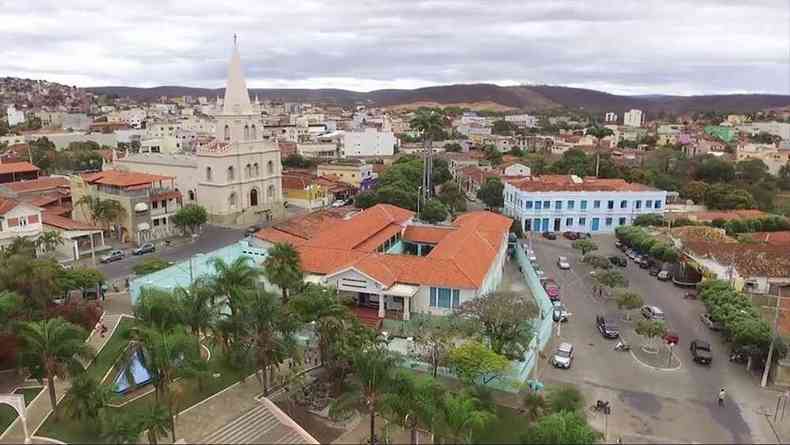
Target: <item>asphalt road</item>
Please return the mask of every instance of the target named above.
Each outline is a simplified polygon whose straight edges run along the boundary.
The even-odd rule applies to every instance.
[[[575,362],[570,370],[546,369],[542,376],[546,381],[570,382],[584,385],[591,396],[611,401],[618,416],[611,416],[610,425],[635,441],[659,442],[744,443],[763,439],[762,430],[756,440],[749,425],[765,420],[755,415],[755,402],[752,392],[756,390],[754,378],[747,375],[743,366],[729,363],[727,348],[716,333],[709,331],[697,318],[705,310],[701,302],[683,299],[684,290],[668,282],[661,282],[631,262],[622,270],[629,281],[630,289],[639,293],[646,304],[656,305],[664,310],[668,326],[680,335],[680,342],[673,350],[681,362],[681,368],[673,371],[651,369],[635,361],[630,354],[613,350],[616,341],[603,339],[595,327],[596,313],[619,314],[615,302],[602,300],[592,296],[591,268],[580,262],[581,253],[570,248],[570,241],[562,239],[551,241],[538,237],[531,241],[539,263],[547,276],[555,278],[561,286],[562,301],[573,315],[561,330],[561,340],[573,343],[576,348]],[[694,339],[702,339],[710,342],[714,351],[714,362],[709,368],[692,363],[688,345]],[[620,252],[614,248],[614,236],[600,235],[593,240],[601,247],[596,253],[605,256]],[[717,392],[723,387],[727,388],[729,399],[723,408],[716,405]],[[560,270],[556,264],[558,256],[567,256],[571,261],[571,271]],[[627,324],[620,323],[622,329],[631,329]],[[634,319],[642,316],[636,313]]]
[[[132,274],[132,267],[146,258],[157,256],[169,261],[178,262],[198,253],[204,253],[218,249],[242,239],[245,235],[245,229],[236,229],[207,225],[195,241],[167,248],[158,244],[156,252],[140,256],[131,256],[131,250],[127,250],[127,257],[122,260],[107,264],[98,264],[97,268],[110,280],[122,279]]]

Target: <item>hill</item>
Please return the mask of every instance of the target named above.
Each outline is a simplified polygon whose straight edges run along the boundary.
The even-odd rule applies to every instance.
[[[357,104],[386,107],[414,107],[427,104],[449,105],[462,104],[474,109],[476,104],[498,104],[500,109],[518,109],[528,111],[538,111],[565,107],[596,112],[614,111],[620,113],[631,108],[638,108],[650,113],[665,112],[680,113],[697,111],[748,112],[790,105],[790,96],[758,94],[687,96],[652,95],[636,96],[617,95],[595,90],[545,85],[500,86],[491,84],[457,84],[407,90],[403,89],[377,90],[365,93],[338,89],[251,89],[250,94],[265,99],[296,102],[328,103],[346,106]],[[86,88],[90,93],[125,96],[146,100],[150,100],[165,96],[202,96],[213,97],[222,95],[225,90],[169,86],[151,88],[111,87]]]

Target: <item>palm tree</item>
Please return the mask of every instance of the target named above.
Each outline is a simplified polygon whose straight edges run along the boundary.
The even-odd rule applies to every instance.
[[[98,418],[102,411],[114,397],[114,393],[109,385],[103,385],[98,383],[93,377],[84,374],[78,376],[72,380],[71,385],[67,393],[69,395],[67,409],[73,418],[79,420],[92,420]]]
[[[432,145],[433,140],[440,134],[445,125],[445,117],[440,110],[425,108],[420,108],[415,112],[414,116],[410,121],[410,127],[420,132],[422,136],[424,147],[424,167],[422,187],[422,194],[425,201],[431,198],[433,194],[433,186],[431,181],[433,160]]]
[[[143,287],[140,292],[140,296],[137,303],[134,308],[134,314],[136,318],[147,326],[160,329],[172,329],[180,324],[183,316],[178,303],[179,303],[174,293],[155,287]]]
[[[252,259],[246,256],[240,256],[231,263],[227,263],[221,258],[217,257],[212,259],[211,263],[215,270],[215,274],[211,280],[211,286],[214,294],[227,297],[229,306],[232,314],[235,314],[243,297],[242,294],[247,291],[257,287],[262,274],[262,270],[254,266]]]
[[[437,405],[446,389],[433,378],[425,376],[418,377],[411,373],[400,371],[395,377],[387,393],[382,398],[382,410],[391,421],[410,431],[410,444],[417,444],[417,429],[419,425],[429,428],[433,427],[437,411]]]
[[[212,328],[216,320],[217,314],[216,308],[210,305],[210,301],[213,295],[210,288],[204,279],[198,279],[191,284],[188,288],[177,287],[174,292],[182,322],[190,328],[193,336],[199,338]]]
[[[269,251],[266,259],[264,262],[264,274],[269,281],[281,288],[284,303],[288,303],[288,290],[301,285],[303,278],[303,274],[299,254],[290,243],[276,243]]]
[[[129,414],[122,414],[114,413],[111,415],[104,416],[102,427],[103,432],[102,437],[105,443],[116,445],[137,444],[142,430],[141,422],[134,418]]]
[[[335,401],[330,410],[335,413],[345,411],[362,401],[369,411],[370,419],[370,443],[375,443],[375,419],[383,397],[393,381],[393,373],[397,366],[398,359],[385,347],[376,347],[371,349],[356,351],[352,359],[352,366],[355,372],[351,388]]]
[[[110,199],[102,199],[99,197],[88,195],[83,195],[76,203],[89,217],[95,226],[97,223],[102,224],[106,232],[109,228],[109,224],[116,221],[122,216],[126,214],[126,210],[118,201]]]
[[[64,244],[64,239],[60,232],[54,231],[46,231],[40,235],[36,242],[37,247],[41,248],[45,252],[50,252],[54,250],[58,247]]]
[[[450,438],[454,441],[466,443],[472,443],[472,433],[482,428],[495,417],[492,413],[482,408],[478,399],[472,395],[466,392],[453,393],[447,392],[445,398],[439,409],[440,425],[441,436]]]
[[[297,319],[281,302],[275,295],[262,289],[258,289],[249,294],[249,298],[244,302],[243,309],[246,337],[243,341],[250,345],[257,369],[262,370],[262,380],[264,395],[269,394],[269,388],[274,370],[273,366],[278,365],[295,356],[297,345],[294,334],[299,324]]]
[[[166,436],[168,432],[172,432],[172,420],[168,412],[164,407],[155,404],[151,406],[149,410],[142,413],[139,420],[140,424],[140,430],[147,430],[148,440],[150,444],[155,445],[158,443],[158,437],[162,436]]]
[[[596,144],[595,148],[596,154],[596,161],[595,176],[598,176],[599,172],[600,145],[600,141],[605,137],[610,136],[614,134],[612,130],[605,127],[600,127],[595,124],[592,128],[587,130],[587,134],[588,134],[596,138]]]
[[[60,419],[55,390],[55,377],[64,378],[68,375],[75,376],[85,371],[80,359],[88,360],[93,353],[84,340],[86,333],[84,329],[58,317],[53,319],[22,323],[19,332],[23,343],[22,362],[28,364],[33,374],[47,379],[47,383],[51,404],[56,420]]]
[[[36,248],[37,248],[36,242],[24,237],[16,236],[11,244],[3,248],[3,252],[6,257],[9,257],[13,255],[21,255],[30,258],[35,257]]]
[[[330,339],[341,334],[345,329],[345,322],[350,314],[348,307],[339,301],[336,289],[313,284],[306,284],[298,295],[290,301],[291,308],[300,318],[302,322],[307,323],[315,322],[315,332],[318,338],[318,344],[320,360],[322,365],[330,358],[327,356]]]

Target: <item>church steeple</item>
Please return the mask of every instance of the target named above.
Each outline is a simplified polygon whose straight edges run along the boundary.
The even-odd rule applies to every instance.
[[[242,115],[253,114],[253,112],[244,76],[238,49],[237,38],[234,33],[234,45],[228,69],[227,85],[226,85],[223,108],[223,114],[228,115]]]

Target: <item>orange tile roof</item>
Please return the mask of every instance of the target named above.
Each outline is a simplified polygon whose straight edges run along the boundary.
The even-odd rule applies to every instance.
[[[436,244],[438,243],[448,235],[453,229],[431,226],[425,226],[409,225],[404,232],[403,239],[410,241],[421,243]]]
[[[778,231],[774,232],[756,232],[751,234],[751,238],[755,241],[773,245],[790,247],[790,231]]]
[[[657,189],[638,183],[629,183],[622,179],[607,179],[592,177],[584,177],[581,182],[574,182],[569,175],[544,175],[542,176],[534,176],[518,179],[512,179],[507,181],[512,185],[522,191],[535,192],[566,191],[626,191],[630,192],[637,191],[657,191]]]
[[[355,245],[355,250],[371,252],[375,251],[378,247],[394,236],[402,231],[402,226],[395,224],[391,224],[356,246]]]
[[[87,174],[83,176],[86,182],[98,184],[109,185],[119,187],[127,187],[147,185],[158,181],[175,179],[173,177],[149,174],[145,173],[110,170],[95,173]]]
[[[269,227],[260,230],[256,233],[256,237],[274,243],[288,243],[294,246],[298,246],[304,243],[306,239],[288,233],[277,229],[273,227]]]
[[[0,164],[0,174],[20,173],[27,172],[34,172],[39,171],[39,168],[28,162],[13,162],[7,163]]]
[[[31,199],[28,201],[30,204],[38,207],[42,207],[53,203],[58,201],[61,197],[57,195],[48,194],[44,194]]]
[[[770,215],[758,209],[744,209],[742,210],[707,211],[697,212],[690,212],[683,214],[677,214],[677,216],[683,216],[690,219],[700,221],[711,221],[719,219],[727,221],[731,220],[750,219],[762,218]]]
[[[737,244],[737,248],[731,243],[727,243],[703,241],[689,241],[684,244],[685,248],[699,256],[711,258],[723,265],[733,265],[740,275],[746,278],[755,277],[784,278],[790,278],[790,250],[785,246],[781,246],[762,244]]]
[[[339,221],[329,230],[325,230],[320,232],[307,243],[312,246],[328,248],[353,249],[392,224],[397,225],[402,225],[414,216],[414,212],[396,207],[388,204],[378,204],[348,219]]]
[[[12,199],[4,198],[0,197],[0,215],[4,215],[5,214],[14,208],[18,206],[18,201]]]
[[[69,179],[62,177],[41,177],[34,180],[20,181],[2,184],[3,187],[13,192],[20,193],[24,192],[41,191],[62,187],[69,187]]]
[[[99,230],[99,228],[88,223],[78,221],[68,218],[50,213],[45,211],[42,215],[42,220],[43,224],[66,230]]]

